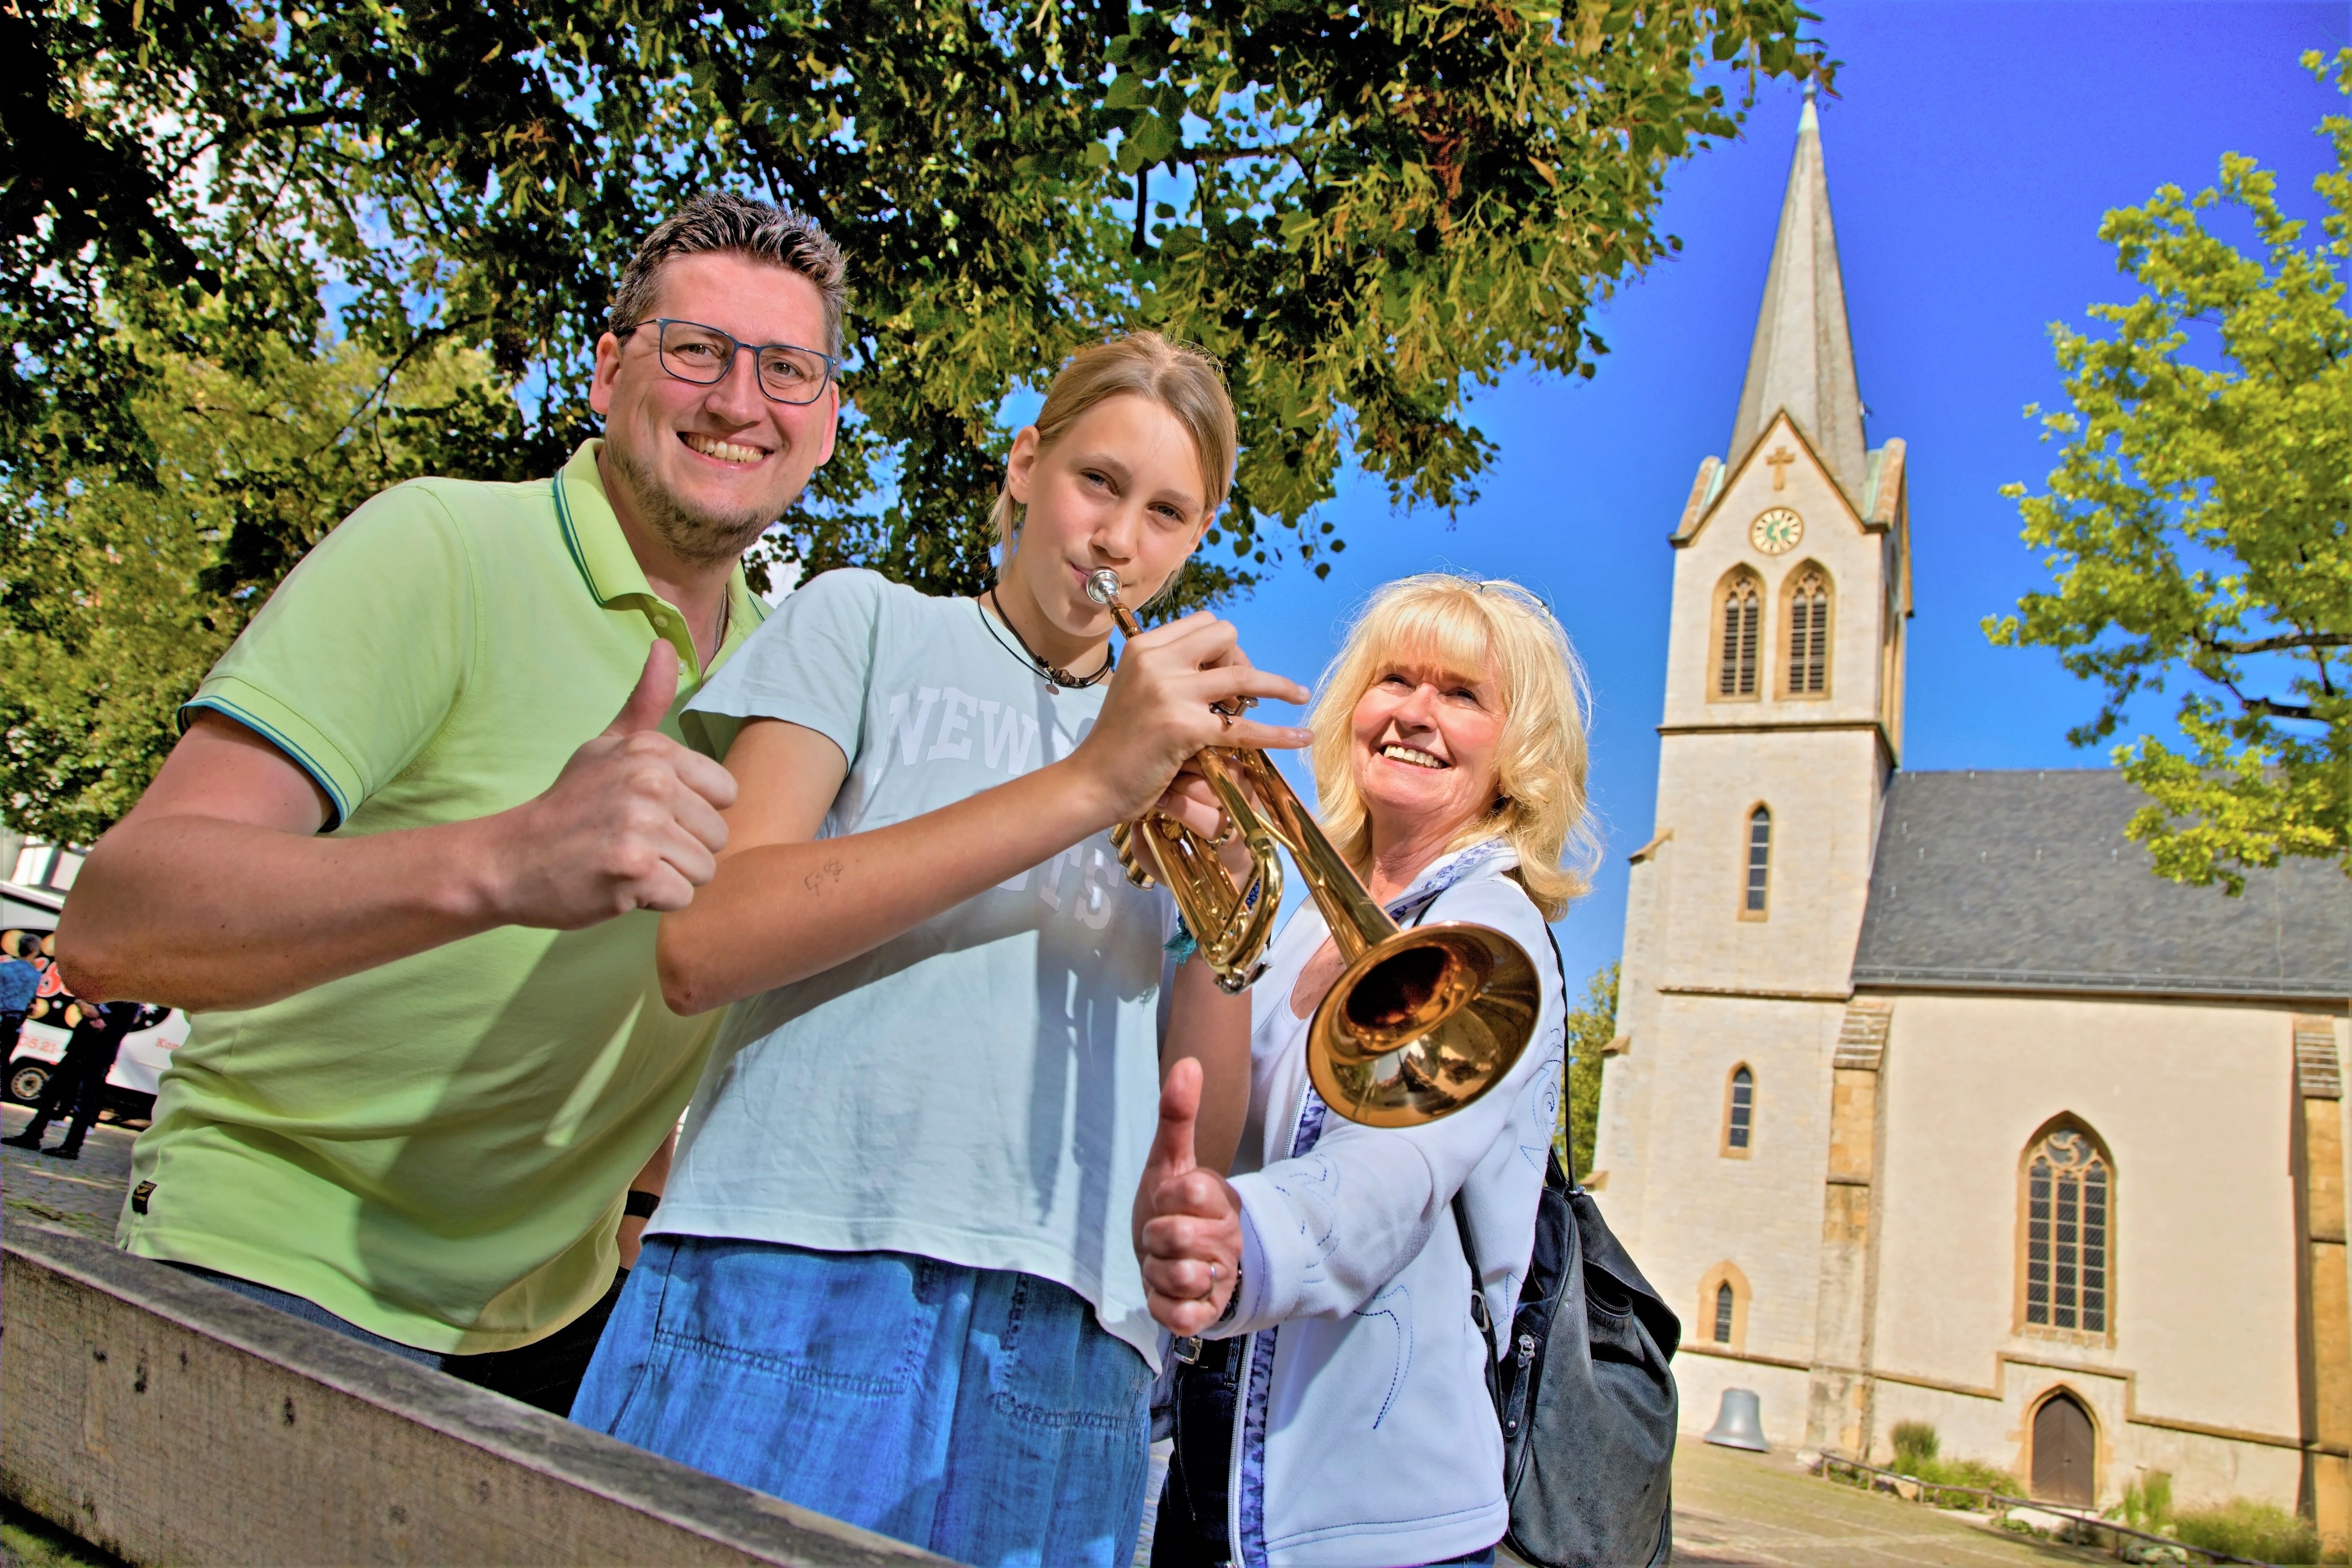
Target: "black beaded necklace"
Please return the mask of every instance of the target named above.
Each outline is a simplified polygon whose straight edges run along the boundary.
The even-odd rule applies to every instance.
[[[1085,677],[1075,676],[1066,669],[1053,665],[1031,649],[1017,629],[1004,614],[995,588],[992,585],[987,597],[995,609],[994,616],[982,613],[983,624],[995,640],[1009,653],[1015,651],[998,631],[998,623],[1002,622],[1003,631],[1010,632],[1023,657],[1055,687],[1068,689],[1083,689],[1097,685],[1110,675],[1116,664],[1116,655],[1106,646],[1104,663],[1097,670]]]

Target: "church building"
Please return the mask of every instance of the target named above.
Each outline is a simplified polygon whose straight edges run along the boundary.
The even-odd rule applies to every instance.
[[[1887,1460],[1897,1422],[1933,1423],[1948,1455],[1993,1461],[2046,1500],[2108,1508],[2144,1473],[2168,1471],[2183,1507],[2242,1496],[2302,1510],[2340,1550],[2352,1528],[2352,1286],[2346,1249],[2347,994],[2352,994],[2352,886],[2333,864],[2306,860],[2251,877],[2242,897],[2160,880],[2124,826],[2145,799],[2112,770],[1903,772],[1906,626],[1914,592],[1904,442],[1865,437],[1814,103],[1808,97],[1728,453],[1703,459],[1678,524],[1654,831],[1633,858],[1617,1037],[1609,1049],[1591,1186],[1616,1232],[1686,1324],[1677,1367],[1686,1431],[1706,1429],[1727,1386],[1756,1391],[1772,1446]]]

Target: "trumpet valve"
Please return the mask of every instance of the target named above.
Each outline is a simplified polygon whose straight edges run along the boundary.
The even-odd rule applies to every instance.
[[[1135,856],[1132,838],[1135,825],[1131,822],[1123,821],[1113,826],[1108,833],[1126,879],[1134,887],[1147,889],[1157,885],[1154,877],[1143,868]]]

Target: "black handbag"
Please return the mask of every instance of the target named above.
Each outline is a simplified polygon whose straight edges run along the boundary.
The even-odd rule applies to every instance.
[[[1679,1344],[1680,1323],[1611,1232],[1591,1195],[1570,1182],[1555,1150],[1549,1158],[1528,1270],[1513,1318],[1508,1353],[1497,1363],[1484,1296],[1474,1286],[1472,1311],[1488,1346],[1488,1382],[1504,1437],[1509,1549],[1538,1568],[1663,1568],[1671,1554],[1671,1472],[1679,1409],[1670,1363]],[[1475,1282],[1481,1275],[1460,1194],[1453,1208]]]

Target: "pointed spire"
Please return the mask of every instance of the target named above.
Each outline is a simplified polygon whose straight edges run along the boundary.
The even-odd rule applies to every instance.
[[[1859,507],[1866,475],[1861,405],[1827,190],[1813,83],[1807,82],[1790,178],[1730,448],[1730,466],[1736,469],[1777,414],[1784,408],[1818,451],[1848,497]]]

